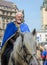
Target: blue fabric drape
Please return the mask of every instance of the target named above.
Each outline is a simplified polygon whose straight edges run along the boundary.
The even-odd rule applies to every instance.
[[[22,32],[30,32],[30,31],[26,23],[22,23],[20,26],[21,33]]]
[[[18,29],[14,23],[12,22],[10,23],[8,23],[6,28],[5,31],[2,43],[2,47],[6,41],[14,34],[15,34],[15,33]]]
[[[16,33],[17,30],[18,32],[18,27],[13,23],[15,22],[12,22],[8,23],[6,28],[5,31],[2,43],[2,47],[8,39],[14,34]],[[20,31],[23,32],[30,32],[29,28],[28,28],[27,24],[23,23],[20,25]]]

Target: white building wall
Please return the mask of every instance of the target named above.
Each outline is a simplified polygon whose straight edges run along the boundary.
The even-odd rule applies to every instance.
[[[47,44],[47,32],[45,31],[43,31],[39,32],[41,31],[37,32],[37,41],[40,43],[46,42]]]

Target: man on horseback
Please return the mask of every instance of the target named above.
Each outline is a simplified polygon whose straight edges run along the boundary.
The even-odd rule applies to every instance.
[[[23,20],[23,16],[22,12],[17,12],[15,18],[16,18],[14,22],[12,22],[8,23],[6,28],[5,31],[2,43],[2,48],[1,61],[1,65],[8,65],[10,55],[13,49],[13,44],[16,39],[19,35],[19,34],[18,30],[19,32],[19,28],[21,32],[30,32],[29,28],[28,27],[24,22],[23,24],[22,18]]]

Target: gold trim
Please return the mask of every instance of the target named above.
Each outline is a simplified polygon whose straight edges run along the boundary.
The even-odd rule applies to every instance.
[[[1,55],[2,55],[5,49],[7,44],[9,44],[6,42],[16,34],[15,32],[4,44],[4,45],[1,50]]]

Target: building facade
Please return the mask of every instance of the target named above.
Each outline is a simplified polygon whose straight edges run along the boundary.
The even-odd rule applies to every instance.
[[[41,27],[43,30],[47,30],[47,0],[44,0],[43,5],[41,7],[41,23],[42,21],[41,25],[42,23]]]
[[[1,44],[4,31],[5,28],[7,23],[11,21],[15,20],[15,15],[18,10],[17,6],[14,4],[14,3],[3,0],[0,0],[0,46],[3,44]]]
[[[37,39],[38,43],[42,43],[47,44],[47,0],[43,0],[43,5],[41,7],[41,28],[38,32],[37,30]]]
[[[36,39],[37,37],[37,42],[40,43],[47,44],[47,31],[41,30],[42,31],[37,31],[37,36]]]

